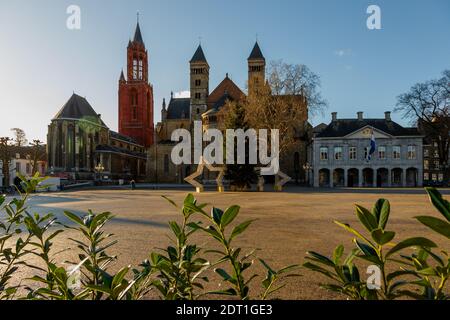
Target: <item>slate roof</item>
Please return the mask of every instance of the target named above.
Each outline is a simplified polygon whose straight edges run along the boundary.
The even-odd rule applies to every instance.
[[[168,106],[167,113],[167,119],[188,119],[190,116],[190,98],[171,98],[171,99]]]
[[[140,144],[134,139],[130,137],[114,131],[110,130],[111,138],[112,138],[124,141],[138,145]]]
[[[136,26],[136,28],[133,42],[135,42],[143,45],[144,46],[145,46],[142,36],[140,28],[139,21]]]
[[[257,40],[253,48],[249,57],[248,56],[248,60],[252,60],[261,59],[265,60],[265,59],[259,46]]]
[[[55,116],[53,119],[83,119],[88,120],[93,122],[95,121],[99,121],[99,124],[106,127],[105,123],[100,119],[98,115],[93,108],[86,99],[74,93],[66,103]]]
[[[192,58],[190,61],[190,63],[197,62],[207,62],[206,58],[202,49],[201,45],[199,45]]]
[[[232,101],[234,101],[234,98],[226,92],[225,92],[221,98],[214,104],[213,108],[216,110],[218,110],[224,106],[227,100]]]
[[[104,145],[98,145],[96,148],[95,152],[109,152],[113,153],[126,154],[130,156],[137,157],[141,158],[146,159],[146,155],[143,153],[132,151],[125,148],[115,147],[117,146],[106,145],[102,144]]]
[[[406,128],[393,121],[389,121],[384,119],[365,119],[361,120],[355,119],[339,119],[332,122],[323,130],[317,135],[318,138],[335,137],[343,137],[367,126],[369,126],[382,131],[390,135],[395,136],[421,136],[417,128]]]

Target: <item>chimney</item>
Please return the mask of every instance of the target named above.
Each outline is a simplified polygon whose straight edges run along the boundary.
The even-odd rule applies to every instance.
[[[385,120],[387,121],[391,121],[391,112],[390,111],[386,111],[385,114]]]
[[[332,117],[332,121],[336,121],[337,119],[337,112],[333,112],[331,113]]]
[[[359,121],[363,120],[363,112],[357,112],[357,117]]]

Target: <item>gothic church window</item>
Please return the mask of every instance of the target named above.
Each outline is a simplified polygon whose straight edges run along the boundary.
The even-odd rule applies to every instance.
[[[137,79],[138,71],[138,63],[136,59],[134,59],[133,62],[133,79],[135,80]]]
[[[139,61],[139,80],[142,80],[143,78],[143,62],[141,58]]]

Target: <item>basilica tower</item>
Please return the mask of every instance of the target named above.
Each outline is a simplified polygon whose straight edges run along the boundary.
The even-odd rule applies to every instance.
[[[249,94],[256,92],[263,86],[265,85],[265,70],[266,62],[257,41],[254,46],[248,59],[248,88]]]
[[[203,51],[201,45],[199,45],[192,58],[190,61],[190,89],[191,111],[191,120],[201,120],[201,114],[207,111],[207,101],[209,93],[209,65],[206,59]]]
[[[148,79],[148,53],[145,47],[140,28],[138,20],[136,27],[134,39],[129,41],[127,49],[127,78],[122,71],[119,81],[119,132],[134,139],[140,144],[146,147],[152,146],[153,142],[154,119],[153,116],[153,88]]]

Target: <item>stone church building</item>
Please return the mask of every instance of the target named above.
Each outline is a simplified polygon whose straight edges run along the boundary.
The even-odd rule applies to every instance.
[[[113,182],[119,179],[145,181],[161,183],[183,183],[185,178],[196,170],[196,165],[174,165],[171,160],[171,152],[175,143],[171,141],[171,134],[176,129],[183,128],[192,131],[195,120],[202,121],[203,129],[214,128],[223,129],[224,114],[220,112],[228,101],[238,101],[245,97],[244,91],[236,85],[228,75],[212,90],[210,90],[210,66],[200,44],[189,62],[190,80],[190,98],[175,98],[172,93],[167,105],[164,98],[161,111],[161,121],[154,126],[154,98],[153,87],[149,80],[149,57],[138,21],[133,39],[128,42],[126,72],[122,71],[118,83],[118,132],[112,131],[85,98],[74,93],[52,120],[48,128],[48,174],[61,176],[76,180],[84,180],[101,179]],[[281,155],[280,164],[281,170],[300,183],[305,180],[303,166],[306,162],[307,152],[307,139],[304,139],[308,126],[308,112],[305,100],[304,105],[304,118],[298,129],[299,137],[298,142],[291,151]],[[266,61],[257,41],[248,58],[248,92],[256,92],[265,85]]]
[[[201,45],[199,45],[189,63],[190,75],[190,98],[175,98],[172,92],[169,102],[163,101],[161,112],[161,121],[155,127],[155,144],[150,148],[149,159],[149,165],[150,179],[155,182],[176,183],[182,183],[186,177],[196,170],[196,165],[183,164],[175,165],[171,160],[171,152],[176,142],[171,142],[171,135],[174,130],[182,128],[193,132],[194,121],[201,120],[203,132],[209,128],[215,128],[224,131],[224,113],[220,112],[228,101],[238,101],[245,97],[245,93],[239,88],[227,74],[217,87],[210,91],[210,67]],[[281,170],[299,182],[305,182],[305,175],[303,166],[306,162],[307,152],[307,141],[303,139],[306,135],[307,128],[309,128],[307,106],[305,101],[304,106],[304,118],[298,129],[299,139],[290,151],[280,157],[280,164]],[[248,93],[257,92],[260,87],[266,85],[266,61],[257,41],[248,58]],[[205,183],[214,179],[215,173],[205,172],[202,177]]]
[[[147,177],[147,150],[153,143],[153,87],[148,81],[148,54],[143,41],[140,27],[138,22],[135,32],[134,39],[130,40],[127,49],[127,79],[122,71],[119,81],[119,100],[118,104],[119,122],[119,132],[110,130],[86,99],[74,93],[52,120],[48,128],[47,142],[48,166],[48,174],[67,178],[71,180],[91,180],[116,181],[120,179],[127,181],[132,180],[145,181]]]

